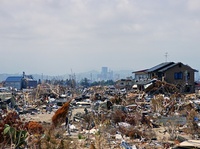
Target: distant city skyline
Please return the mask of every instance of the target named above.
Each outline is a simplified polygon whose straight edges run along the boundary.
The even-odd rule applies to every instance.
[[[105,73],[108,73],[109,76],[107,77],[102,76],[102,68],[105,68],[105,66],[98,70],[92,70],[85,72],[77,73],[73,72],[66,74],[53,75],[43,74],[44,73],[40,74],[35,73],[29,74],[27,75],[33,75],[34,77],[34,79],[39,80],[39,79],[44,80],[48,79],[50,80],[55,79],[59,80],[66,79],[70,79],[73,74],[75,78],[79,83],[82,79],[86,78],[93,82],[96,81],[109,80],[113,80],[115,81],[120,79],[124,79],[132,77],[133,79],[135,78],[134,71],[130,70],[124,70],[114,71],[107,67],[106,68],[110,70]],[[5,73],[1,74],[0,72],[0,82],[5,80],[8,76],[22,76],[23,74],[23,72],[19,73],[17,73],[11,74]],[[200,79],[199,72],[196,72],[195,75],[195,81],[200,81]],[[137,69],[136,71],[138,71]]]
[[[0,7],[0,73],[20,73],[24,71],[28,74],[32,74],[57,75],[70,74],[72,70],[75,74],[92,70],[100,70],[103,65],[115,71],[120,70],[139,70],[149,68],[165,61],[181,62],[188,65],[197,70],[200,70],[199,60],[200,50],[199,51],[200,43],[200,0],[167,0],[163,1],[157,0],[140,1],[134,0],[86,0],[49,0],[35,1],[19,0],[15,1],[9,0],[0,0]]]
[[[113,71],[108,71],[107,73],[110,75],[109,73],[112,72],[112,76],[108,76],[107,78],[103,78],[102,75],[101,69],[99,71],[95,71],[93,70],[85,72],[79,73],[71,72],[73,73],[66,74],[54,75],[42,74],[44,73],[40,74],[35,73],[29,74],[27,75],[33,75],[34,79],[39,80],[39,79],[43,80],[50,79],[48,80],[55,79],[59,80],[66,79],[71,79],[73,76],[79,83],[82,79],[86,78],[92,81],[92,82],[96,81],[109,80],[115,80],[113,81],[120,79],[124,79],[131,76],[133,77],[135,75],[133,75],[131,70],[127,70]],[[9,74],[8,73],[2,74],[0,72],[0,81],[4,81],[8,76],[22,76],[23,74],[23,72],[19,73]],[[26,71],[25,73],[27,74]]]

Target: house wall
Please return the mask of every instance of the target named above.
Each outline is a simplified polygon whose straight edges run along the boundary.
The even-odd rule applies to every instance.
[[[15,88],[19,90],[20,90],[22,85],[20,84],[22,84],[21,81],[19,82],[5,82],[5,87],[10,87]]]
[[[29,80],[23,79],[22,83],[22,87],[23,89],[32,88],[36,88],[37,86],[37,81],[35,80]]]
[[[28,82],[27,87],[30,88],[36,88],[37,86],[37,81],[33,80],[29,81]]]
[[[164,77],[166,82],[171,83],[177,85],[179,85],[182,92],[184,92],[186,84],[189,84],[187,85],[192,87],[191,88],[190,92],[194,92],[195,91],[194,76],[194,70],[187,66],[188,65],[180,64],[182,65],[177,65],[169,69],[165,72]],[[182,72],[182,78],[180,79],[175,79],[175,73],[180,73],[178,72]],[[186,78],[186,72],[185,74],[186,70],[188,72],[189,76],[190,77]]]
[[[133,80],[124,80],[126,79],[117,81],[116,86],[117,88],[121,89],[126,88],[127,89],[131,89],[133,85],[134,81],[133,83]]]
[[[140,73],[136,74],[135,72],[135,80],[144,80],[148,79],[148,74],[146,73]]]

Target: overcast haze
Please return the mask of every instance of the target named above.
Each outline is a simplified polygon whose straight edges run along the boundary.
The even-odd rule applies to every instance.
[[[68,73],[72,71],[76,73],[92,70],[101,70],[101,66],[106,66],[113,70],[138,70],[148,68],[163,62],[166,60],[164,54],[168,53],[167,61],[182,62],[189,65],[193,68],[199,70],[200,44],[200,0],[101,0],[6,0],[0,0],[0,69],[0,73],[20,73],[24,71],[28,74],[39,73],[37,74],[60,75]]]

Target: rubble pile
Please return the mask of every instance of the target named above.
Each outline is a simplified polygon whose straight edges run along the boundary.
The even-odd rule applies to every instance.
[[[145,92],[149,94],[171,94],[175,93],[179,91],[177,87],[173,84],[169,84],[169,83],[157,80],[154,82],[149,86],[145,89]]]
[[[90,101],[95,105],[97,100],[100,107],[96,108],[88,108],[89,113],[83,112],[81,117],[79,112],[79,121],[76,115],[74,120],[82,123],[81,130],[83,130],[82,136],[83,135],[90,133],[88,140],[89,139],[93,141],[96,131],[90,131],[95,129],[100,133],[106,133],[110,134],[104,136],[108,143],[104,142],[104,143],[109,144],[109,142],[116,147],[114,144],[118,144],[118,147],[128,148],[128,146],[135,148],[176,148],[180,147],[182,142],[194,139],[198,139],[199,135],[198,131],[194,131],[200,126],[199,119],[198,109],[199,105],[194,100],[192,97],[195,95],[186,96],[181,94],[177,92],[177,88],[173,85],[161,82],[157,82],[155,85],[144,92],[140,92],[136,93],[130,91],[123,95],[116,91],[115,94],[105,94],[109,92],[104,91],[103,94],[101,90],[101,98],[94,98]],[[112,104],[110,109],[106,106],[101,106],[102,104],[106,104],[109,100]],[[149,100],[150,94],[152,98]],[[156,90],[157,94],[154,94]],[[86,134],[83,132],[87,132]],[[197,98],[194,99],[198,100]]]
[[[68,145],[79,148],[121,148],[128,149],[157,148],[173,148],[196,147],[200,148],[200,123],[199,119],[200,103],[199,95],[193,94],[187,94],[187,95],[179,93],[175,85],[160,81],[155,81],[143,91],[123,90],[117,89],[113,87],[105,87],[99,86],[88,88],[71,89],[62,87],[46,85],[45,88],[38,87],[37,89],[29,93],[24,93],[18,94],[13,98],[17,99],[12,108],[16,109],[21,117],[26,118],[27,121],[32,120],[37,120],[41,122],[46,122],[45,126],[55,124],[60,131],[58,135],[58,131],[55,136],[59,136],[58,139],[65,141],[68,141]],[[46,115],[43,117],[49,117],[48,122],[44,119],[35,119],[42,115]],[[60,110],[60,117],[56,119],[56,113],[58,116]]]

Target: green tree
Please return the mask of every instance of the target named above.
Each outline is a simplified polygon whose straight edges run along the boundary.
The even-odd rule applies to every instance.
[[[80,85],[85,87],[89,87],[89,79],[85,78],[81,80]]]

